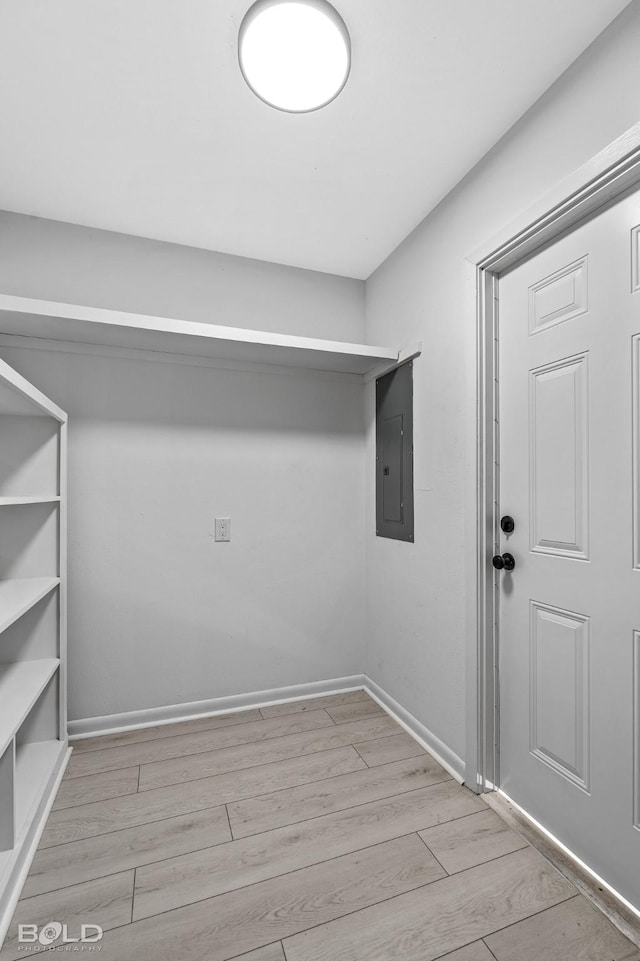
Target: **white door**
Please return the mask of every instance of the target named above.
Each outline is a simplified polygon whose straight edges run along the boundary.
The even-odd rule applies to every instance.
[[[500,512],[516,522],[512,534],[500,534],[500,550],[515,557],[515,570],[498,572],[500,619],[500,787],[628,900],[640,908],[640,192],[633,193],[503,275],[499,280]]]

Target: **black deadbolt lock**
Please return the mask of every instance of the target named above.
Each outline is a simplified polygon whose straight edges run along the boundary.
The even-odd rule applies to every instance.
[[[390,474],[390,470],[389,466],[384,466],[383,470],[383,474],[386,476],[388,476]]]
[[[512,516],[506,515],[501,518],[500,525],[503,532],[508,534],[513,532],[515,528],[515,522]]]

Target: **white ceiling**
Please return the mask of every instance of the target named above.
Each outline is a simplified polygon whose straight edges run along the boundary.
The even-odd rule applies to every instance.
[[[251,0],[2,0],[0,11],[0,208],[364,279],[628,3],[623,0],[333,0],[352,33],[353,69],[345,90],[331,105],[315,113],[294,116],[269,108],[249,91],[237,66],[237,28]]]

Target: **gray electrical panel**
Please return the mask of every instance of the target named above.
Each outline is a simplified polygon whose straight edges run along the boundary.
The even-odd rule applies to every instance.
[[[376,380],[376,532],[378,536],[414,542],[413,467],[413,365],[410,361]]]

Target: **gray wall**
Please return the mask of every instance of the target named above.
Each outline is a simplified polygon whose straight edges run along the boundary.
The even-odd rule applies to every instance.
[[[70,719],[89,717],[310,682],[360,672],[364,659],[364,432],[361,385],[352,378],[301,372],[282,375],[150,362],[133,359],[0,347],[0,355],[69,412],[70,473],[69,682]],[[364,341],[364,286],[363,282],[8,213],[0,213],[0,290],[7,293],[200,321],[351,341]],[[232,543],[213,544],[214,516],[232,516]]]
[[[424,354],[415,364],[415,482],[416,516],[415,546],[374,538],[373,467],[367,471],[367,673],[456,753],[464,757],[465,727],[465,564],[475,545],[465,528],[465,480],[476,467],[465,455],[465,433],[470,400],[465,381],[465,320],[473,293],[465,285],[465,257],[553,186],[640,119],[640,3],[634,2],[420,226],[366,282],[367,334],[370,343],[424,341]],[[373,393],[370,389],[366,408],[369,415],[368,464],[374,464]]]
[[[362,343],[365,335],[364,285],[361,281],[106,231],[0,211],[0,289],[3,293],[193,321]]]
[[[359,673],[363,665],[364,573],[364,439],[361,384],[301,372],[289,375],[235,371],[29,349],[0,349],[3,358],[69,412],[69,717],[75,719],[280,687]],[[214,516],[231,516],[231,543],[213,542]]]

